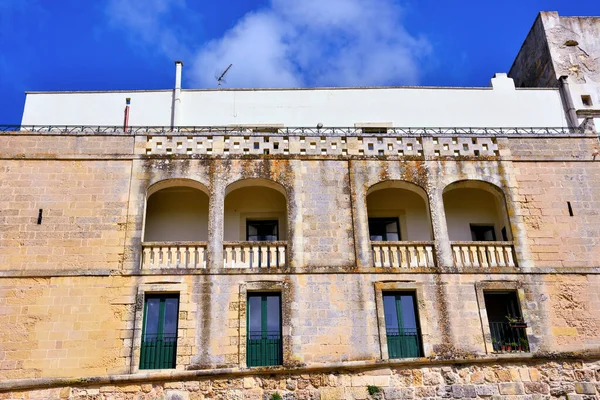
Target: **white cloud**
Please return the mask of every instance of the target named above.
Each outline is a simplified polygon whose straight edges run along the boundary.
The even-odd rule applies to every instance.
[[[182,58],[186,61],[188,82],[200,87],[215,87],[217,75],[231,63],[235,65],[228,74],[226,87],[291,87],[314,86],[356,86],[402,84],[418,84],[420,77],[420,67],[431,53],[428,40],[408,33],[402,24],[402,10],[397,0],[270,0],[268,7],[248,13],[237,21],[234,26],[220,37],[199,45],[185,35],[184,27],[195,14],[184,0],[110,0],[107,11],[113,23],[128,29],[134,39],[146,46],[154,44],[161,53],[174,59]]]
[[[271,0],[270,7],[264,10],[248,14],[221,38],[215,40],[199,50],[192,65],[194,82],[201,86],[214,86],[214,68],[234,63],[234,67],[228,75],[228,86],[239,87],[339,86],[381,85],[390,84],[416,84],[419,80],[419,64],[430,52],[430,46],[427,40],[410,35],[402,26],[400,7],[392,0]]]

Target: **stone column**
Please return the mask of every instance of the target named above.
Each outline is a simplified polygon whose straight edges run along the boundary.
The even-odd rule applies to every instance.
[[[366,195],[365,186],[361,175],[355,173],[356,166],[354,161],[349,161],[349,172],[351,188],[352,211],[354,230],[354,241],[356,256],[356,265],[360,268],[373,267],[371,246],[369,238],[368,217],[366,202]]]
[[[225,187],[223,177],[213,174],[213,179],[211,183],[208,216],[208,243],[207,247],[208,253],[208,260],[207,267],[213,269],[218,269],[223,268],[223,249],[224,227],[224,209]]]
[[[442,188],[437,179],[441,172],[436,165],[430,165],[429,172],[430,172],[429,185],[427,189],[427,193],[429,201],[430,215],[435,244],[437,264],[439,268],[454,268],[454,263],[447,225],[444,206]]]

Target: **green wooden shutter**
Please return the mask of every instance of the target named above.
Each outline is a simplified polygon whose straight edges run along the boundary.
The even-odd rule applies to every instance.
[[[144,309],[142,335],[142,341],[140,351],[140,369],[170,369],[175,368],[176,364],[177,332],[177,326],[175,326],[174,332],[165,332],[165,320],[168,318],[178,320],[179,295],[166,294],[164,295],[148,295],[145,300]],[[158,302],[158,314],[156,317],[149,315],[148,307],[151,302]],[[175,310],[167,311],[167,301],[175,302]],[[156,326],[155,333],[148,333],[148,325]]]

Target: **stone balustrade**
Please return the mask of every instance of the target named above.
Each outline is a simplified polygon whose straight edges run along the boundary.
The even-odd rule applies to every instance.
[[[458,267],[480,267],[484,268],[503,267],[516,267],[513,243],[505,241],[492,241],[488,242],[451,242],[455,265]]]
[[[265,241],[261,242],[230,242],[224,243],[224,264],[225,268],[282,268],[286,266],[286,256],[287,242],[283,241]]]
[[[433,242],[409,242],[405,241],[393,242],[386,242],[372,241],[373,259],[374,267],[417,268],[428,268],[435,267],[434,248]]]
[[[146,242],[142,244],[142,269],[168,269],[179,268],[183,269],[206,268],[206,262],[207,246],[206,242]]]

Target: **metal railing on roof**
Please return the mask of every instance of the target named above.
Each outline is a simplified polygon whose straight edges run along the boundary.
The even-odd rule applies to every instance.
[[[567,136],[584,134],[585,130],[581,128],[555,127],[414,127],[365,128],[361,127],[298,127],[238,126],[133,126],[125,128],[121,126],[84,125],[0,125],[0,132],[33,132],[43,134],[78,134],[144,135],[161,134],[167,134],[177,136],[187,136],[197,134],[217,136],[221,135],[232,136],[236,135],[247,136],[364,136],[411,136],[415,137],[432,136],[499,136],[503,137],[520,136]]]

